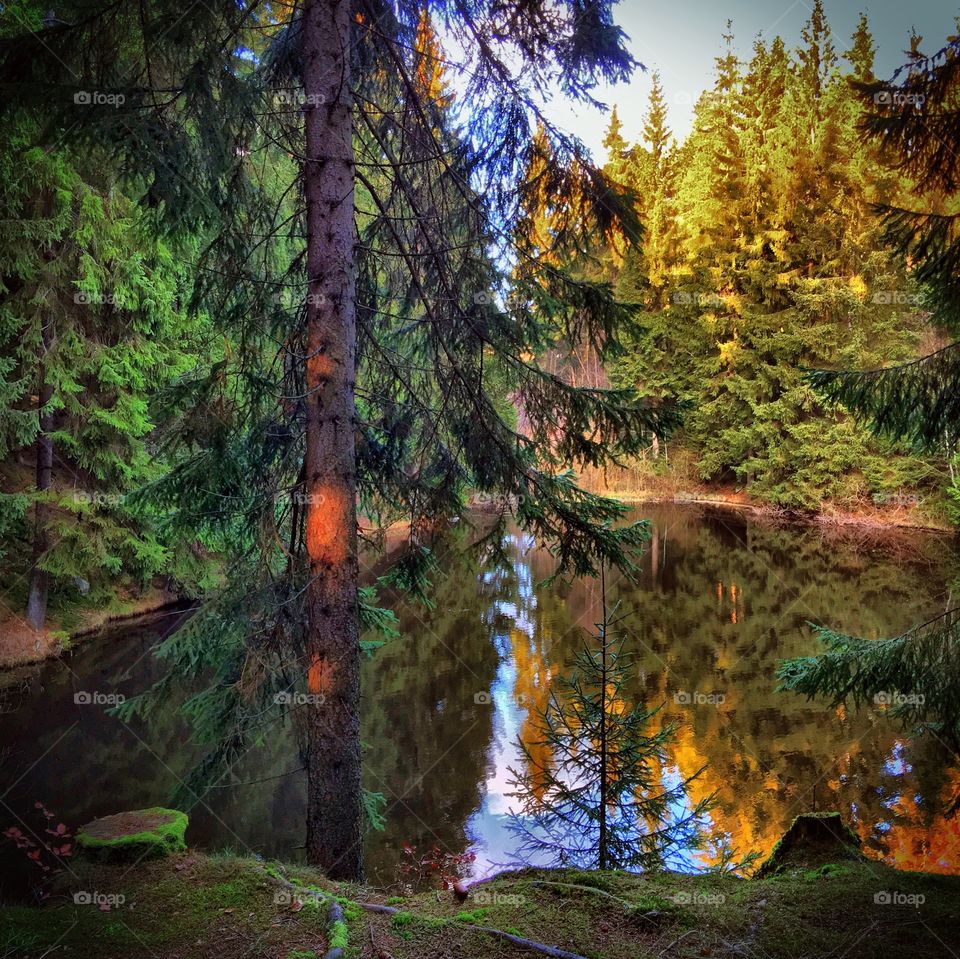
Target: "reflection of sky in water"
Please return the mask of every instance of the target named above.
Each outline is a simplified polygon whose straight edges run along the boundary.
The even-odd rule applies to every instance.
[[[893,746],[890,758],[885,761],[883,768],[884,775],[893,776],[901,776],[912,771],[912,766],[907,763],[904,754],[904,744],[900,741],[896,741]]]
[[[549,606],[540,607],[535,589],[537,578],[531,563],[535,555],[533,539],[515,534],[506,545],[513,561],[511,569],[486,570],[477,575],[486,592],[495,594],[483,613],[492,646],[497,651],[497,667],[489,688],[493,713],[491,741],[487,744],[481,803],[470,815],[465,827],[471,850],[477,857],[471,871],[474,878],[488,875],[510,863],[517,839],[508,829],[510,809],[519,803],[510,795],[511,768],[520,769],[527,763],[518,743],[519,736],[531,737],[531,709],[543,704],[539,698],[533,703],[524,701],[524,693],[540,690],[560,664],[549,660],[551,617]],[[837,794],[834,804],[846,810],[846,816],[856,824],[862,814],[847,791],[869,789],[877,798],[873,809],[860,828],[864,838],[871,835],[886,848],[890,834],[911,816],[904,806],[917,810],[924,801],[911,778],[915,766],[908,759],[912,743],[895,738],[887,753],[879,757],[871,775],[867,769],[837,768],[834,782],[846,801]],[[694,872],[715,862],[719,848],[726,846],[742,856],[752,848],[731,826],[743,824],[758,796],[781,785],[774,776],[774,787],[757,784],[761,791],[753,800],[745,793],[736,804],[741,808],[717,810],[707,815],[702,826],[709,840],[704,848],[671,853],[670,868]],[[704,760],[702,733],[693,737],[694,756],[686,755],[684,764],[678,764],[676,752],[685,744],[668,747],[669,762],[660,771],[664,790],[680,784],[691,763]],[[670,809],[672,819],[682,819],[696,802],[692,797],[675,798]],[[714,780],[723,775],[714,768],[705,781],[703,789],[715,788]],[[793,799],[784,794],[781,801],[790,818],[803,809],[787,809]],[[745,603],[743,588],[736,589],[737,603]],[[735,628],[741,625],[743,613],[731,621]],[[723,654],[722,637],[716,648],[718,657]],[[702,798],[703,791],[694,787],[694,796]],[[696,726],[687,716],[681,722]]]
[[[480,878],[511,864],[511,853],[517,841],[508,830],[509,810],[517,801],[509,796],[510,767],[521,768],[525,759],[518,744],[521,725],[526,716],[528,705],[517,702],[514,692],[518,680],[514,643],[523,639],[533,645],[537,603],[532,572],[528,563],[518,559],[512,570],[516,580],[516,602],[500,599],[491,604],[487,622],[500,625],[491,638],[499,656],[497,671],[490,689],[491,705],[495,712],[493,724],[494,734],[487,753],[486,775],[480,807],[471,815],[466,825],[471,850],[477,857],[471,869],[471,877]],[[519,554],[524,555],[534,544],[530,537],[514,536],[512,541]],[[488,572],[481,578],[487,586],[503,579],[495,572]]]
[[[526,641],[534,652],[537,608],[533,574],[528,563],[518,559],[512,570],[515,580],[516,600],[498,599],[491,604],[487,616],[488,625],[499,627],[492,631],[491,639],[499,657],[497,671],[490,688],[491,706],[495,712],[493,724],[494,734],[488,750],[483,800],[465,825],[471,851],[477,857],[470,870],[471,878],[481,878],[509,865],[520,866],[511,854],[517,839],[509,830],[510,810],[519,803],[510,793],[511,768],[521,769],[526,759],[518,744],[522,726],[531,704],[524,702],[523,694],[517,695],[518,676],[515,643]],[[681,850],[670,857],[669,868],[692,872],[704,868],[703,851]],[[669,804],[670,820],[681,820],[691,812],[692,804],[688,797],[680,796]],[[680,784],[684,776],[676,766],[666,766],[662,771],[662,787],[667,791]],[[511,541],[521,557],[535,545],[529,536],[514,536]],[[500,571],[487,571],[479,577],[485,586],[502,585],[505,578]],[[548,864],[548,857],[529,857],[529,864]],[[533,679],[533,687],[539,687],[544,678],[538,674]],[[709,816],[704,821],[705,830],[712,831]],[[545,664],[548,680],[551,667]]]

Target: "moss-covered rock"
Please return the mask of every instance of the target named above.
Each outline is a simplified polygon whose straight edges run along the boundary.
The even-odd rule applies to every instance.
[[[185,834],[188,823],[188,816],[182,811],[160,807],[153,807],[147,809],[125,812],[97,819],[81,827],[76,837],[78,845],[88,857],[103,860],[117,860],[161,857],[186,848]]]

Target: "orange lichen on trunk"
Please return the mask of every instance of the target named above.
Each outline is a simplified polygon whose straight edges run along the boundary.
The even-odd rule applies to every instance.
[[[346,562],[350,557],[350,540],[347,523],[353,523],[353,502],[342,489],[329,486],[316,485],[309,489],[309,504],[306,520],[305,536],[307,552],[312,566],[334,566]]]
[[[333,683],[334,663],[314,653],[309,667],[307,680],[308,692],[314,695],[327,693],[332,689]]]

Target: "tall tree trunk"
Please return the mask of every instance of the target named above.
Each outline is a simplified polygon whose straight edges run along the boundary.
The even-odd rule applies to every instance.
[[[599,786],[599,808],[598,869],[603,870],[608,869],[607,840],[607,817],[608,773],[609,769],[607,741],[608,691],[607,662],[608,650],[606,597],[605,582],[605,567],[601,565],[600,575],[601,583],[602,622],[600,628],[601,649],[602,659],[600,699],[601,710],[599,754],[600,781]]]
[[[42,496],[50,488],[52,481],[53,443],[51,435],[54,426],[51,408],[52,388],[47,371],[47,356],[52,340],[52,318],[47,320],[41,331],[41,355],[39,365],[39,389],[38,394],[39,432],[36,443],[36,487],[41,496],[35,504],[31,576],[26,612],[27,621],[36,630],[42,629],[45,622],[48,597],[49,574],[38,565],[49,547],[49,505]]]
[[[354,170],[350,64],[352,0],[305,0],[303,11],[303,78],[305,97],[306,158],[303,167],[307,220],[307,274],[306,443],[304,487],[307,494],[305,539],[311,578],[307,592],[308,632],[305,642],[309,692],[324,696],[323,705],[308,705],[306,756],[308,779],[307,858],[333,878],[355,880],[362,878],[359,645],[357,596],[358,578],[355,490],[355,365]]]

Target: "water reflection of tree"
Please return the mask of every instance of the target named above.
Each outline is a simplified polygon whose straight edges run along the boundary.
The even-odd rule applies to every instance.
[[[776,664],[781,658],[808,654],[816,647],[806,622],[844,619],[844,627],[861,635],[885,635],[937,609],[948,573],[942,545],[931,539],[905,549],[902,540],[888,548],[876,540],[865,556],[862,544],[835,540],[826,546],[819,530],[748,523],[730,516],[654,511],[654,527],[671,542],[666,563],[660,561],[657,582],[649,562],[638,585],[621,582],[620,599],[633,616],[623,624],[629,635],[635,634],[652,691],[669,702],[667,718],[687,717],[688,725],[679,731],[673,755],[683,773],[708,763],[701,788],[718,791],[717,826],[741,837],[743,844],[767,850],[796,813],[807,809],[840,807],[849,815],[854,808],[866,832],[877,822],[893,819],[876,791],[884,762],[899,731],[880,715],[851,717],[774,691]],[[901,791],[929,797],[924,827],[931,835],[939,828],[933,810],[948,772],[942,761],[923,765],[901,775]],[[690,708],[674,706],[676,690],[723,693],[724,703]],[[855,765],[858,778],[837,789],[840,766]],[[917,768],[925,769],[923,788],[916,780]],[[886,835],[895,844],[895,824]]]
[[[475,694],[489,689],[498,664],[487,618],[491,592],[510,593],[509,582],[487,582],[471,556],[454,546],[440,547],[431,608],[411,601],[397,605],[401,637],[380,649],[363,667],[363,741],[365,745],[365,785],[388,796],[385,834],[370,837],[367,868],[373,880],[391,881],[402,841],[424,848],[438,842],[445,851],[461,853],[466,847],[465,823],[478,804],[492,730],[493,711],[474,701]]]
[[[654,535],[636,585],[621,581],[610,589],[620,601],[638,670],[625,687],[628,700],[667,704],[663,718],[683,721],[669,752],[670,765],[686,776],[707,763],[692,799],[717,791],[714,826],[737,836],[738,848],[769,849],[796,813],[809,808],[856,810],[855,825],[869,848],[912,868],[938,869],[938,859],[958,862],[957,819],[944,815],[944,798],[955,793],[960,775],[935,742],[912,741],[882,714],[849,714],[774,691],[777,662],[817,650],[806,621],[827,622],[861,636],[890,635],[941,610],[953,555],[940,540],[915,536],[855,543],[799,527],[776,527],[699,509],[648,508]],[[438,840],[455,854],[468,846],[467,823],[482,802],[492,748],[502,741],[495,709],[474,704],[473,695],[495,685],[502,656],[513,666],[509,694],[540,705],[553,677],[571,661],[579,631],[596,623],[600,592],[594,582],[539,584],[554,571],[550,554],[511,539],[507,559],[479,564],[456,546],[439,553],[433,608],[398,605],[402,636],[364,663],[363,737],[368,788],[383,791],[391,801],[386,833],[368,840],[371,878],[389,881],[403,840],[427,847]],[[145,745],[96,707],[76,707],[72,697],[79,688],[108,691],[138,662],[119,688],[130,695],[150,684],[156,664],[147,653],[158,634],[145,629],[141,635],[80,648],[69,664],[79,679],[60,664],[45,666],[35,691],[2,719],[0,742],[15,746],[5,765],[11,783],[77,719],[81,724],[35,766],[6,801],[45,801],[69,822],[165,800],[193,760],[175,702],[165,703],[150,729],[134,726]],[[294,744],[280,728],[234,772],[242,784],[212,791],[192,817],[190,841],[291,857],[302,842],[303,797],[301,776],[282,775],[298,765]],[[724,693],[723,704],[687,708],[673,702],[677,690]],[[523,741],[533,741],[529,710],[517,711]],[[92,780],[110,788],[90,790]]]

